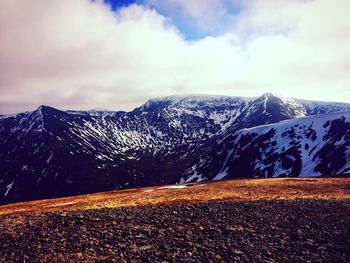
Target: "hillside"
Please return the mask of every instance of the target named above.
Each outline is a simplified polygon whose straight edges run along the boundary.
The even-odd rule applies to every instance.
[[[0,206],[0,215],[15,214],[23,214],[37,212],[45,212],[107,208],[113,208],[133,206],[141,206],[165,204],[218,201],[222,200],[231,201],[275,200],[285,200],[305,198],[306,199],[312,198],[329,200],[346,199],[350,199],[350,178],[276,178],[272,179],[240,179],[192,184],[159,186],[143,188],[123,190],[60,198],[41,200],[22,202]]]
[[[249,178],[284,177],[312,177],[326,175],[336,175],[345,173],[350,171],[350,111],[345,112],[336,112],[281,121],[277,123],[242,129],[225,137],[216,145],[199,157],[201,161],[186,171],[179,182],[191,182],[211,179],[218,180],[225,178],[240,178],[244,170],[244,176]]]

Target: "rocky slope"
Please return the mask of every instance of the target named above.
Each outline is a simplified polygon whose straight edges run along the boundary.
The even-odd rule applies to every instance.
[[[304,200],[289,201],[225,202],[212,202],[196,204],[186,204],[92,210],[4,216],[0,216],[0,262],[144,262],[350,262],[350,227],[350,216],[349,201]]]
[[[180,181],[210,179],[215,177],[220,172],[227,155],[227,150],[233,150],[232,142],[240,130],[290,119],[316,114],[326,114],[341,110],[350,110],[350,104],[312,102],[285,98],[271,94],[265,94],[257,98],[249,98],[214,96],[175,96],[151,100],[130,112],[92,111],[62,111],[46,106],[41,106],[35,111],[0,117],[0,168],[2,172],[0,176],[0,203],[62,196],[124,188],[175,183]],[[338,166],[328,169],[324,168],[328,163],[321,164],[326,158],[326,153],[321,154],[318,174],[335,174],[342,171]],[[240,174],[228,173],[230,177],[255,176],[247,161],[248,170],[240,169]],[[203,170],[203,162],[209,162],[211,166],[206,166],[206,171],[199,176],[197,170]],[[210,160],[203,153],[215,153]],[[297,171],[285,175],[298,177]],[[338,146],[329,142],[327,147],[333,148]],[[266,176],[273,176],[277,173],[269,172]],[[265,176],[264,171],[257,176]]]

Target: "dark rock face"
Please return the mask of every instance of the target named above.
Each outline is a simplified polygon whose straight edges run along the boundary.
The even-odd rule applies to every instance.
[[[265,124],[275,123],[283,120],[290,119],[300,116],[306,115],[304,107],[296,102],[289,99],[285,101],[283,99],[273,95],[269,93],[267,93],[262,96],[254,100],[250,101],[248,105],[240,115],[237,119],[235,125],[238,129],[247,128]]]
[[[329,118],[323,129],[332,129],[322,144],[316,144],[321,136],[311,124],[300,132],[297,126],[285,131],[285,135],[274,136],[272,132],[267,134],[242,132],[240,130],[264,124],[268,124],[316,113],[329,113],[338,110],[350,110],[350,104],[330,104],[293,100],[265,93],[262,97],[249,99],[236,97],[206,96],[170,97],[152,100],[130,112],[90,111],[62,111],[43,105],[36,110],[11,116],[0,116],[0,204],[16,201],[73,195],[107,190],[192,181],[229,177],[274,176],[297,176],[305,172],[304,160],[301,156],[302,149],[308,148],[318,166],[312,172],[329,175],[342,172],[349,161],[347,153],[349,139],[345,135],[349,131],[347,115],[341,121],[334,116]],[[276,152],[280,144],[279,138],[290,138],[292,146]],[[276,169],[271,163],[280,161],[281,172],[277,174]],[[266,167],[255,168],[258,161],[262,161]],[[346,140],[339,144],[339,140]]]
[[[165,262],[350,262],[350,227],[350,213],[348,201],[295,200],[291,201],[221,202],[113,209],[105,209],[24,215],[0,216],[0,261],[7,262]]]

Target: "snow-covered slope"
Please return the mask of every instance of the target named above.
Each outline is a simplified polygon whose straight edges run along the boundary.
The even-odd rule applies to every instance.
[[[237,177],[292,177],[299,176],[306,177],[310,176],[333,175],[342,174],[350,171],[350,111],[337,112],[283,121],[277,123],[240,130],[221,141],[215,150],[216,154],[211,153],[201,156],[201,162],[190,168],[180,180],[180,182],[198,181],[206,179],[219,179]]]
[[[0,170],[0,203],[39,198],[43,198],[149,185],[176,183],[182,180],[210,179],[215,177],[219,179],[225,175],[225,169],[221,169],[223,162],[230,163],[231,157],[227,158],[228,140],[240,130],[290,119],[321,113],[325,113],[342,110],[350,110],[350,104],[312,102],[286,98],[268,93],[256,98],[248,98],[221,96],[173,96],[149,100],[143,105],[130,112],[117,112],[100,110],[86,111],[62,111],[46,106],[40,106],[36,111],[21,113],[16,115],[0,116]],[[241,170],[241,176],[251,176],[251,173]],[[201,173],[196,168],[205,167],[206,171]]]

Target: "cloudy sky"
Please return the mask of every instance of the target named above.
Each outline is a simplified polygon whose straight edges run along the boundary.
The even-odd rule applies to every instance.
[[[33,109],[42,104],[49,105],[62,109],[80,109],[103,108],[114,110],[129,110],[143,103],[149,98],[177,94],[217,94],[237,96],[258,96],[265,92],[271,92],[287,96],[309,99],[350,102],[350,0],[344,0],[163,0],[104,0],[0,0],[0,113],[11,113]]]

